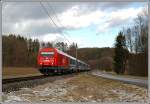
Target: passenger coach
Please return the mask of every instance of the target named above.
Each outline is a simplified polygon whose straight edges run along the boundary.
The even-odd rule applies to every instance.
[[[37,57],[38,62],[39,70],[42,74],[47,75],[51,73],[57,73],[70,72],[81,71],[90,70],[89,65],[84,62],[73,57],[61,51],[56,48],[43,48],[42,50],[41,48],[38,54],[38,59]]]

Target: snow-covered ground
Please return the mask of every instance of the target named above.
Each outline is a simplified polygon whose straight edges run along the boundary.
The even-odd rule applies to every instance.
[[[21,88],[21,90],[8,93],[3,93],[3,101],[11,103],[12,102],[135,102],[146,103],[148,99],[148,90],[144,88],[136,86],[137,85],[124,84],[120,82],[101,78],[93,76],[88,74],[83,73],[76,76],[69,78],[58,80],[52,83],[48,83],[34,87],[35,88]]]

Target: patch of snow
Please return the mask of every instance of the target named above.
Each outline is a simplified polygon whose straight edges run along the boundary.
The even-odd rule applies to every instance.
[[[40,91],[33,91],[33,93],[35,93],[37,95],[42,96],[46,96],[50,95],[55,96],[59,96],[63,95],[67,93],[67,90],[66,89],[55,87],[57,88],[50,88],[52,89],[46,88],[44,90]]]
[[[21,98],[21,97],[13,95],[9,96],[7,96],[7,100],[4,102],[21,102],[25,100]]]
[[[124,90],[116,89],[110,91],[112,91],[112,92],[118,95],[119,99],[119,101],[124,102],[145,102],[145,99],[144,101],[143,96],[139,95],[137,95],[137,94],[132,92],[128,92]]]
[[[30,91],[32,89],[30,88],[20,88],[20,90],[25,90]]]

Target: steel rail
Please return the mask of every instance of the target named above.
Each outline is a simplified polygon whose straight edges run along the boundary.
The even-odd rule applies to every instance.
[[[14,78],[2,79],[2,84],[12,83],[17,82],[24,81],[37,79],[44,78],[48,77],[49,76],[39,75],[37,76],[32,76],[20,77]]]

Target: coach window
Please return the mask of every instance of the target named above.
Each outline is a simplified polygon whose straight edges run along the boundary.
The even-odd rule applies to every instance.
[[[73,60],[71,59],[70,58],[70,63],[73,64]]]

